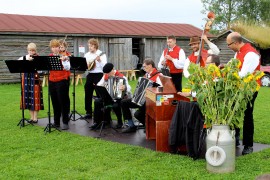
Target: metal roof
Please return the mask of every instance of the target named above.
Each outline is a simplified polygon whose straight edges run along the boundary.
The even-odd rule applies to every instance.
[[[109,36],[113,35],[136,36],[143,36],[147,37],[151,36],[156,37],[165,37],[172,34],[178,37],[188,37],[196,35],[201,36],[202,30],[196,27],[189,24],[166,23],[146,22],[119,20],[92,19],[84,18],[55,17],[26,15],[8,14],[0,13],[0,32],[14,32],[37,33],[57,33],[80,34],[103,35]]]

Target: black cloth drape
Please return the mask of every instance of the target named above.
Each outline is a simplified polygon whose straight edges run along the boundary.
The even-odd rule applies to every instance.
[[[204,123],[202,114],[197,103],[198,102],[193,102],[179,101],[173,116],[169,130],[169,145],[171,146],[172,152],[175,152],[178,146],[185,145],[189,156],[194,158],[194,159],[198,158],[199,155],[203,144],[204,144],[205,136],[205,132],[203,128],[203,123]]]

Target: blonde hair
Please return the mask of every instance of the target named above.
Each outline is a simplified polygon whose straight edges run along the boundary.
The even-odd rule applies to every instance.
[[[37,48],[35,43],[29,43],[27,47],[27,50],[35,50],[36,52]]]
[[[60,44],[59,40],[56,39],[52,39],[50,42],[49,46],[52,47],[59,47],[60,45]]]
[[[94,45],[97,50],[99,47],[99,43],[97,39],[93,38],[92,38],[88,40],[88,43]]]

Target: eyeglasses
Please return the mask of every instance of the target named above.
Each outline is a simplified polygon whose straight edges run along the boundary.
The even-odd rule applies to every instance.
[[[235,43],[234,41],[228,44],[227,45],[227,46],[231,46],[234,42]]]

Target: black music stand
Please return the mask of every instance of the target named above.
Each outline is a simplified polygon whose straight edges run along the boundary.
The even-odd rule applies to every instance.
[[[103,107],[102,109],[103,113],[103,117],[102,122],[94,129],[98,129],[96,128],[100,127],[100,131],[99,136],[100,137],[104,127],[105,121],[105,110],[108,108],[112,108],[113,99],[112,98],[105,87],[101,86],[95,86],[96,93],[101,97],[103,102]]]
[[[22,73],[31,73],[35,72],[35,68],[34,63],[33,61],[23,60],[6,60],[5,62],[11,74],[12,73],[20,73],[20,79],[21,89],[21,93],[22,111],[22,118],[17,125],[18,127],[20,124],[20,128],[25,126],[25,121],[32,125],[33,125],[29,120],[25,119],[24,112],[25,107],[24,106],[23,90],[22,85]]]
[[[88,123],[89,123],[81,114],[76,111],[75,106],[75,99],[76,101],[75,94],[75,73],[76,69],[78,71],[87,71],[85,70],[89,67],[87,67],[86,58],[82,57],[70,57],[71,70],[73,70],[73,75],[74,81],[73,86],[73,90],[72,94],[73,98],[73,110],[70,115],[69,118],[69,119],[73,121],[80,120],[78,119],[84,120]],[[75,119],[75,114],[79,115],[79,118]],[[73,119],[71,118],[73,115]]]
[[[61,60],[60,61],[59,56],[34,56],[34,60],[37,70],[47,70],[48,74],[48,79],[49,77],[49,71],[52,70],[63,70],[63,68]],[[45,134],[48,132],[50,133],[51,132],[51,128],[55,128],[56,130],[61,131],[55,125],[51,123],[51,119],[50,104],[50,98],[49,83],[48,86],[48,123],[44,130]]]

